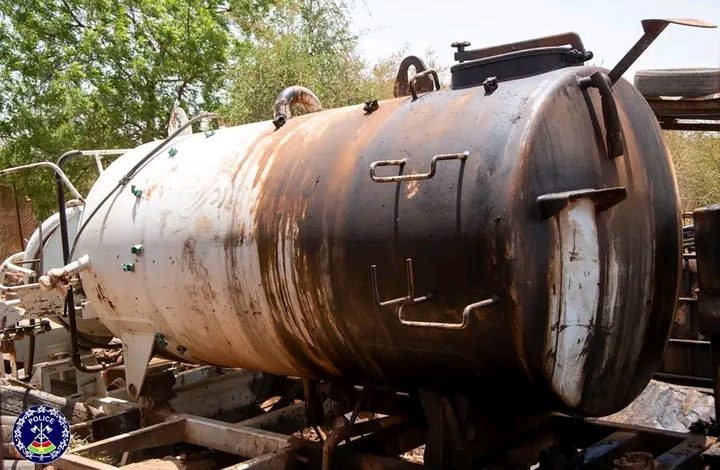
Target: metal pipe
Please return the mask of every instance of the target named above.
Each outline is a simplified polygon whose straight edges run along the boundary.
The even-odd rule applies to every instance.
[[[22,227],[22,223],[16,186],[13,183],[12,187],[14,199],[16,213],[18,228],[18,232],[20,244],[20,248],[24,251],[25,246]]]
[[[104,171],[103,164],[101,158],[101,157],[98,153],[94,153],[96,154],[93,154],[95,161],[99,174],[100,174]]]
[[[61,168],[71,159],[76,157],[85,156],[94,158],[98,164],[100,173],[104,171],[100,157],[105,156],[121,155],[131,150],[129,149],[99,149],[95,150],[75,150],[69,151],[60,156],[56,164]]]
[[[93,373],[107,369],[109,366],[96,365],[92,366],[86,366],[82,361],[79,348],[77,324],[73,287],[69,284],[65,300],[64,309],[69,317],[71,356],[72,363],[77,370],[86,373]],[[63,183],[60,173],[56,173],[56,185],[58,201],[58,209],[60,224],[60,231],[62,247],[63,259],[65,265],[69,264],[70,252],[70,248],[67,228],[66,205]],[[71,151],[64,154],[57,160],[61,165],[66,159],[81,153],[80,151]]]
[[[678,344],[690,346],[695,346],[710,347],[710,341],[697,340],[693,340],[674,338],[669,338],[669,344]]]
[[[3,272],[10,270],[20,272],[29,276],[36,276],[36,271],[16,265],[13,263],[17,261],[22,262],[22,258],[24,257],[24,251],[13,254],[2,263],[2,266],[0,268]]]
[[[37,283],[20,285],[18,286],[7,286],[2,283],[5,272],[9,270],[20,272],[29,276],[35,276],[36,272],[32,270],[12,264],[24,256],[24,252],[19,252],[7,258],[0,266],[0,291],[11,292],[35,288],[39,287]]]
[[[78,199],[84,202],[84,200],[80,194],[58,165],[51,162],[38,162],[34,163],[10,168],[4,170],[0,170],[0,177],[11,174],[20,172],[26,170],[37,168],[51,168],[55,173],[57,179],[58,177],[70,191],[76,199]]]
[[[302,106],[306,113],[312,113],[322,110],[321,104],[318,98],[309,88],[296,85],[285,88],[278,96],[273,106],[273,123],[278,130],[281,127],[292,117],[291,106],[296,104]]]

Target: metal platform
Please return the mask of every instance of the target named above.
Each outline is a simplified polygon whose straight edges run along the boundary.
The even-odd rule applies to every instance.
[[[672,97],[646,97],[662,128],[668,130],[711,131],[720,131],[720,93],[694,98]]]
[[[225,467],[225,470],[253,470],[321,468],[325,470],[336,469],[418,469],[427,467],[397,456],[405,448],[388,445],[403,429],[408,421],[400,416],[386,416],[337,427],[324,434],[320,440],[308,440],[297,436],[308,425],[304,420],[304,403],[297,403],[247,420],[231,423],[188,415],[176,415],[163,422],[77,448],[54,463],[57,468],[72,470],[114,470],[121,467],[93,460],[99,456],[114,456],[121,462],[127,462],[130,456],[144,450],[186,443],[237,456],[238,462]],[[691,469],[720,464],[720,445],[714,437],[685,434],[601,421],[587,420],[557,415],[551,417],[539,426],[523,433],[506,446],[497,449],[471,466],[459,465],[451,468],[529,468],[535,465],[540,469],[580,468],[611,469],[628,462],[654,462],[656,468],[670,469],[681,468]],[[413,441],[403,447],[414,446]]]

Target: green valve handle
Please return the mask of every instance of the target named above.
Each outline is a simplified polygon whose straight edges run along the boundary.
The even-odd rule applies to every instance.
[[[126,272],[133,272],[134,270],[134,263],[123,263],[121,266],[123,271]]]

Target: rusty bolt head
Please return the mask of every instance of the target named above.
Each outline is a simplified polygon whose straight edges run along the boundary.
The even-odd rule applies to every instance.
[[[123,263],[121,266],[122,270],[125,272],[134,272],[135,268],[134,267],[134,263]]]
[[[285,125],[286,121],[285,117],[281,115],[277,117],[272,121],[276,129],[276,130],[280,128]]]
[[[492,94],[498,87],[498,82],[496,77],[487,77],[483,82],[483,86],[486,93],[486,95]]]
[[[468,47],[472,44],[468,41],[456,41],[451,44],[451,47],[456,48],[458,53],[459,52],[464,52],[466,47]]]
[[[370,114],[375,111],[379,108],[378,100],[369,100],[365,102],[365,106],[363,108],[366,114]]]
[[[177,153],[178,152],[176,148],[173,147],[169,149],[168,153],[170,158],[173,158]]]
[[[141,255],[143,253],[144,249],[143,245],[142,244],[138,244],[131,247],[131,254],[137,255]]]
[[[131,192],[134,196],[138,198],[142,196],[143,191],[135,186],[136,185],[132,185],[131,188]]]

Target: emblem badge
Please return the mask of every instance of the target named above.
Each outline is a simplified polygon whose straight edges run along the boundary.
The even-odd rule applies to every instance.
[[[19,453],[28,460],[37,464],[47,464],[61,457],[68,448],[70,439],[70,426],[64,415],[58,410],[43,405],[26,408],[18,417],[13,428],[13,443]]]

